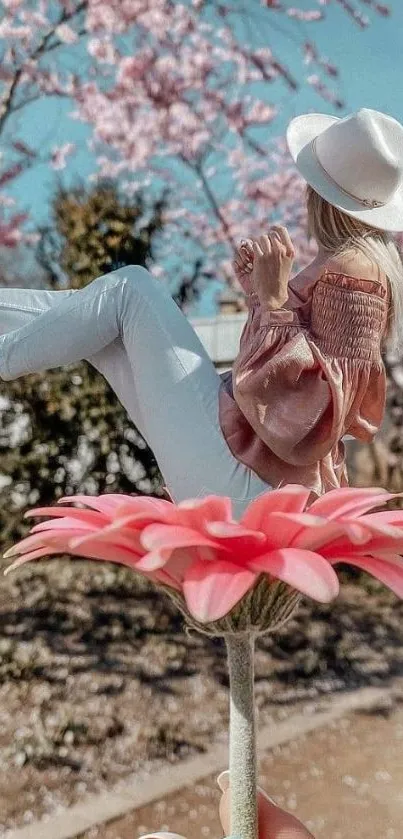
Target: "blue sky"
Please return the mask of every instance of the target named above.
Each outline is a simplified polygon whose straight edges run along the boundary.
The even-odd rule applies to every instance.
[[[335,6],[327,10],[327,23],[303,25],[300,33],[315,40],[322,55],[329,57],[341,70],[339,90],[346,103],[345,114],[363,106],[387,112],[403,122],[402,72],[403,68],[403,0],[388,0],[393,13],[390,19],[373,15],[373,24],[363,32],[349,21],[345,13]],[[80,148],[68,170],[61,174],[65,184],[75,181],[79,177],[84,179],[93,169],[93,162],[86,149],[87,127],[69,119],[70,103],[64,101],[44,100],[31,106],[19,119],[19,133],[33,144],[44,149],[71,140]],[[13,190],[21,205],[30,211],[36,222],[46,222],[48,205],[54,184],[54,175],[47,165],[40,165],[19,179]],[[283,104],[282,113],[272,126],[273,137],[283,133],[290,118],[306,111],[337,113],[311,89],[305,85],[295,97],[284,97],[285,90],[275,86],[271,100],[275,103],[280,100]],[[296,45],[277,32],[268,41],[278,55],[286,59],[297,77],[301,75],[301,58],[295,54]],[[213,297],[217,288],[214,282],[193,314],[207,314],[213,311]],[[308,9],[314,6],[311,0],[301,0],[297,5]],[[357,1],[357,5],[365,12],[365,5]],[[259,45],[264,44],[264,32]]]

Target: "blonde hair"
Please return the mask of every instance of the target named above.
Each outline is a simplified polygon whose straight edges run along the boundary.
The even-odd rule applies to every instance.
[[[398,353],[403,350],[403,265],[400,253],[392,234],[386,231],[375,228],[342,212],[327,202],[308,183],[306,191],[306,197],[308,216],[308,237],[312,238],[333,256],[339,256],[356,248],[369,258],[371,262],[384,272],[388,280],[391,304],[389,312],[386,340],[388,350]]]

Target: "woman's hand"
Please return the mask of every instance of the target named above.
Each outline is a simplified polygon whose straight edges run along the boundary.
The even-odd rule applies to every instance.
[[[295,251],[289,233],[285,227],[273,226],[269,234],[261,236],[257,239],[252,240],[253,256],[253,267],[251,273],[251,279],[252,289],[257,293],[261,304],[274,310],[283,307],[288,298],[288,285],[295,256]]]
[[[312,835],[292,814],[288,813],[277,806],[262,790],[258,789],[258,813],[259,839],[315,839]],[[229,776],[229,772],[225,772],[220,775],[220,786],[224,791],[219,804],[219,810],[220,818],[225,837],[230,836],[230,791],[227,785]]]
[[[241,240],[240,246],[236,252],[232,263],[235,275],[242,288],[246,294],[250,294],[252,292],[251,277],[253,266],[254,253],[251,239],[247,240]]]
[[[291,814],[276,806],[260,788],[258,794],[258,813],[259,839],[314,839],[311,833]],[[228,784],[230,772],[226,771],[219,776],[219,785],[223,792],[219,805],[219,813],[222,827],[225,837],[230,837],[230,792]],[[182,835],[170,832],[157,831],[139,837],[142,839],[186,839]],[[189,839],[195,839],[194,831]]]

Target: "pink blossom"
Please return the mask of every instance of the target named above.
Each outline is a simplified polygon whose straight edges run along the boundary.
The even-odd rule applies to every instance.
[[[4,20],[0,22],[0,39],[9,40],[27,40],[31,38],[32,34],[32,28],[28,25],[14,25],[10,19],[5,18]]]
[[[124,57],[121,59],[116,78],[117,84],[123,87],[130,85],[135,81],[142,81],[146,72],[153,68],[156,57],[154,52],[148,48],[138,53],[136,56]]]
[[[0,193],[0,206],[3,207],[10,207],[15,205],[16,201],[16,199],[3,193]]]
[[[56,27],[55,33],[60,40],[61,41],[66,44],[71,44],[75,43],[79,40],[77,32],[73,28],[66,24],[62,24]]]
[[[6,552],[5,557],[17,557],[7,571],[44,556],[59,555],[66,552],[72,555],[124,564],[152,580],[182,593],[190,615],[203,624],[215,621],[228,614],[264,574],[268,580],[281,580],[293,589],[323,603],[333,600],[338,594],[338,580],[333,567],[339,563],[350,563],[376,577],[403,598],[403,511],[369,512],[398,496],[379,488],[361,489],[337,489],[309,504],[310,491],[300,485],[288,485],[280,489],[269,491],[251,502],[238,522],[233,519],[230,498],[211,495],[201,499],[190,499],[177,504],[150,497],[136,497],[113,494],[100,496],[74,496],[60,499],[59,504],[82,503],[87,509],[47,507],[30,510],[26,516],[54,517],[32,527],[30,534]]]
[[[120,34],[125,30],[125,22],[120,16],[115,4],[107,2],[104,0],[92,0],[88,3],[87,18],[86,22],[88,31],[97,32],[103,29],[111,33]]]
[[[25,0],[2,0],[2,4],[4,8],[13,13],[17,11],[23,5],[24,1]]]
[[[88,53],[99,62],[113,65],[118,59],[118,55],[115,47],[112,41],[107,38],[91,38],[88,43]]]
[[[292,18],[302,21],[307,22],[320,21],[323,17],[323,13],[318,10],[307,10],[305,11],[294,7],[287,9],[287,15]]]
[[[68,156],[72,154],[75,150],[75,144],[71,143],[66,143],[61,146],[54,148],[51,155],[51,165],[53,169],[58,170],[64,169],[66,166]]]
[[[248,123],[262,123],[271,122],[276,116],[278,112],[276,107],[263,102],[259,102],[255,101],[250,108],[247,113],[247,119]]]
[[[23,226],[27,219],[27,214],[23,213],[12,215],[7,221],[0,218],[0,247],[13,248],[22,241],[24,237],[22,232]]]

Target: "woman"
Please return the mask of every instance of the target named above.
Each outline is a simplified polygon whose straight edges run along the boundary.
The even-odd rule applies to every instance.
[[[385,375],[380,352],[386,337],[397,347],[403,308],[403,268],[389,232],[403,229],[403,128],[395,119],[367,108],[343,119],[313,113],[295,118],[287,129],[288,144],[297,167],[307,182],[309,230],[318,243],[318,255],[308,267],[290,281],[294,252],[286,229],[276,228],[239,251],[234,264],[247,293],[249,312],[232,372],[219,376],[194,331],[165,288],[142,267],[130,265],[99,278],[81,290],[55,291],[0,289],[0,377],[7,381],[34,372],[86,359],[105,376],[154,453],[174,501],[213,493],[231,497],[236,518],[253,498],[283,483],[302,483],[317,494],[347,483],[342,438],[347,434],[371,441],[382,420],[385,398]]]

